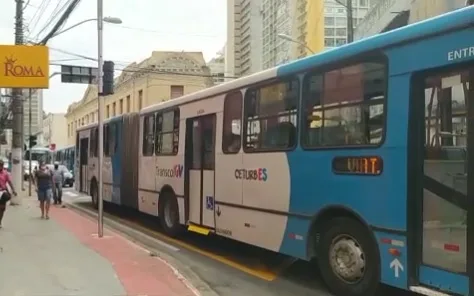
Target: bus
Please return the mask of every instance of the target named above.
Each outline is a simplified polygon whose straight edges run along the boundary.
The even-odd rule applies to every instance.
[[[435,18],[349,44],[239,79],[144,108],[140,111],[104,120],[103,200],[157,217],[166,233],[176,236],[184,229],[206,235],[215,234],[304,260],[317,259],[321,276],[333,294],[340,296],[373,296],[380,283],[426,295],[472,295],[474,291],[474,224],[474,165],[467,164],[474,156],[474,88],[474,8],[465,8]],[[91,194],[93,203],[97,206],[98,130],[96,124],[78,128],[76,141],[77,169],[81,177],[77,189]]]
[[[74,170],[75,160],[75,145],[70,145],[72,146],[63,147],[65,148],[56,149],[55,154],[55,161],[56,161],[60,164],[64,165],[69,170]]]
[[[25,150],[23,160],[23,169],[24,173],[23,176],[25,180],[29,180],[30,166],[30,156],[31,158],[31,163],[32,167],[31,169],[32,171],[38,166],[40,162],[44,162],[47,164],[51,164],[53,159],[53,152],[51,149],[44,147],[33,147]]]

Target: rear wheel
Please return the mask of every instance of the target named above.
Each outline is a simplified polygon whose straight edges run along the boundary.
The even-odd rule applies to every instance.
[[[322,277],[329,288],[336,296],[370,296],[375,295],[380,279],[380,260],[378,248],[368,229],[354,219],[343,217],[332,219],[320,229],[324,229],[318,247],[318,262]]]
[[[160,197],[159,208],[159,212],[160,222],[164,230],[167,234],[171,236],[175,236],[179,234],[182,230],[179,220],[179,209],[176,197],[171,193],[166,192]]]

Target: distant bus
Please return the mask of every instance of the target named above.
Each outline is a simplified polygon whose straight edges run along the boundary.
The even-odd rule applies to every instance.
[[[31,163],[32,167],[31,169],[32,171],[38,166],[40,162],[44,162],[47,164],[51,164],[53,160],[53,152],[51,149],[43,147],[33,147],[33,148],[25,150],[23,160],[23,169],[24,173],[23,176],[26,181],[29,177],[30,167],[29,169],[30,161],[29,162],[31,156]]]
[[[75,160],[75,147],[74,145],[66,147],[57,149],[56,148],[54,160],[67,167],[68,170],[74,170]]]
[[[322,277],[332,292],[339,296],[373,296],[379,282],[426,295],[474,295],[474,228],[474,182],[474,165],[468,165],[468,159],[474,159],[474,139],[467,138],[474,126],[474,8],[467,8],[347,45],[143,109],[139,112],[107,119],[104,126],[103,196],[105,201],[157,216],[167,234],[177,235],[184,225],[189,230],[206,235],[212,233],[305,260],[317,257]],[[97,124],[78,128],[76,141],[78,190],[91,194],[93,202],[97,204],[98,133]]]

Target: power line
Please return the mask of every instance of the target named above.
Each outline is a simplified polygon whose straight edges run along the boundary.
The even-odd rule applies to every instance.
[[[71,0],[70,4],[69,5],[54,27],[52,29],[41,41],[39,44],[45,45],[49,40],[49,39],[53,37],[55,33],[57,33],[67,20],[71,14],[77,6],[79,4],[80,0]]]
[[[46,20],[45,24],[41,30],[36,34],[35,39],[39,38],[40,34],[45,31],[48,27],[61,12],[71,3],[71,0],[69,0],[61,7],[60,8],[61,1],[58,1],[51,14],[50,17]]]

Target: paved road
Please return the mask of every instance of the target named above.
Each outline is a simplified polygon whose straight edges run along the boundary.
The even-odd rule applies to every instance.
[[[157,248],[162,252],[166,253],[189,267],[213,289],[220,295],[256,295],[261,296],[282,295],[312,295],[331,296],[320,280],[315,264],[297,260],[278,254],[220,237],[205,237],[192,233],[186,233],[177,240],[169,238],[162,233],[156,219],[143,215],[130,214],[112,206],[106,206],[106,217],[143,233],[158,240]],[[70,190],[66,190],[64,199],[90,211],[92,210],[89,197],[82,196]],[[391,296],[417,295],[386,287],[382,287],[379,294]]]

